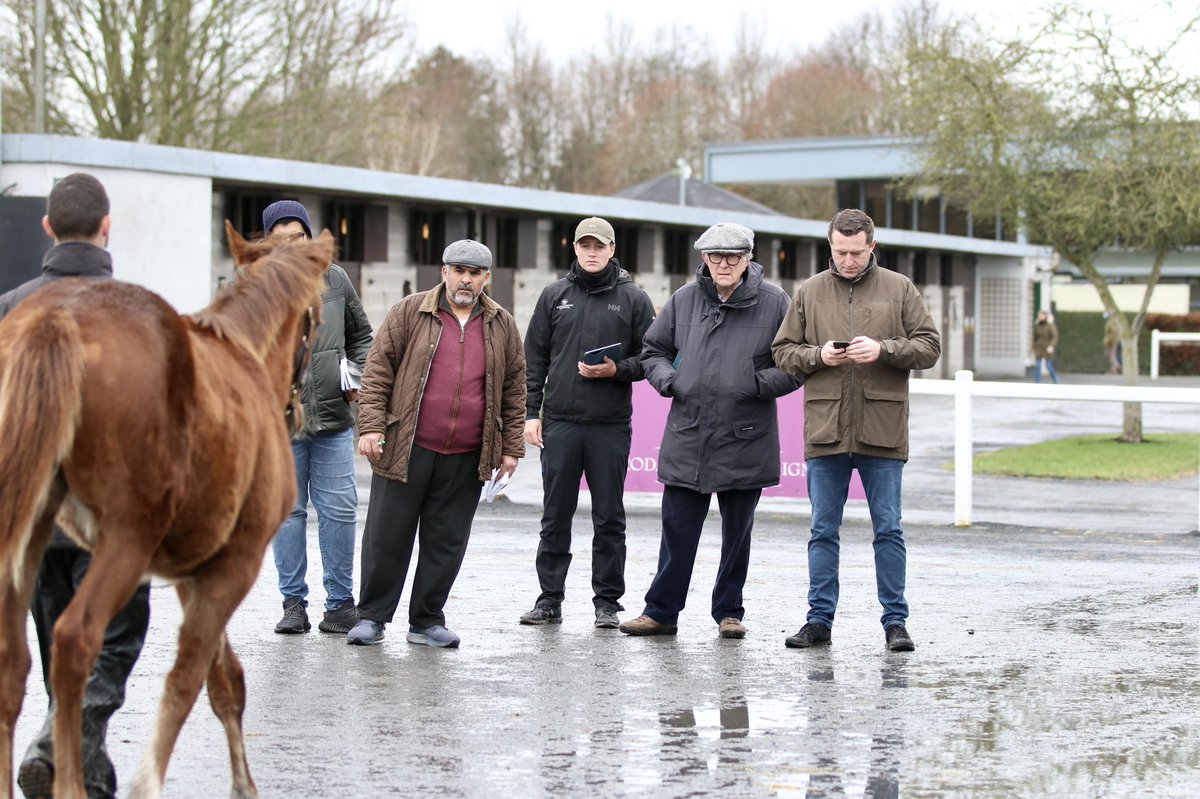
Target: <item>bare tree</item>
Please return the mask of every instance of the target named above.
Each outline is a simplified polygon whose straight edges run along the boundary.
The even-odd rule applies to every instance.
[[[47,5],[49,119],[54,130],[120,139],[205,148],[230,149],[336,160],[335,121],[367,72],[381,63],[384,52],[403,36],[403,16],[397,13],[397,0],[304,0],[285,7],[265,0],[57,0]],[[13,81],[4,87],[19,108],[32,104],[32,5],[24,0],[0,0],[17,21],[17,31],[4,43],[4,66]]]
[[[555,72],[541,46],[530,42],[522,20],[518,17],[508,23],[508,57],[500,81],[501,101],[507,109],[507,119],[502,129],[502,140],[508,159],[508,175],[505,182],[527,187],[553,188],[553,172],[560,142],[558,118],[559,105],[555,90]]]
[[[1198,37],[1200,14],[1181,21],[1167,41],[1145,48],[1120,38],[1125,27],[1107,16],[1068,6],[1051,15],[1040,33],[1025,41],[997,41],[965,26],[951,27],[935,37],[914,38],[908,51],[901,117],[904,130],[919,141],[920,172],[907,185],[935,185],[952,200],[985,215],[1000,213],[1010,225],[1026,230],[1030,240],[1049,244],[1094,285],[1107,311],[1118,318],[1124,350],[1123,379],[1132,386],[1138,379],[1137,336],[1168,251],[1200,240],[1200,146],[1195,109],[1200,97],[1200,78],[1180,73],[1175,56]],[[1153,253],[1144,298],[1131,323],[1121,311],[1096,263],[1098,253],[1116,247]],[[1126,405],[1122,440],[1142,441],[1141,405]]]

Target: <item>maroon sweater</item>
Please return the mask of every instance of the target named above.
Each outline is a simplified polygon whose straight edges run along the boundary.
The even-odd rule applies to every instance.
[[[474,312],[464,329],[452,312],[442,308],[438,311],[442,322],[442,331],[430,367],[417,421],[414,443],[422,448],[444,455],[465,453],[481,449],[485,406],[485,387],[486,357],[482,314]]]

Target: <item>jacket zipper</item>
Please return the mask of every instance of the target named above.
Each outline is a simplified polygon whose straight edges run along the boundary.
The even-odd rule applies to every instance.
[[[850,339],[855,338],[854,308],[853,301],[853,290],[854,286],[852,282],[849,286],[848,295],[850,326]],[[857,375],[856,364],[850,363],[850,373],[851,377],[850,394],[849,401],[853,407],[853,399],[855,395],[855,387]],[[849,445],[852,453],[854,449],[855,435],[855,414],[851,406],[849,410],[850,416],[850,428]]]
[[[438,333],[432,346],[431,351],[422,380],[420,396],[416,398],[414,422],[412,433],[408,439],[407,450],[411,452],[419,419],[420,408],[432,363],[433,353],[435,353],[440,341],[444,326],[439,316],[435,313],[433,317],[438,326]]]
[[[466,325],[460,322],[460,335],[459,370],[457,387],[452,410],[451,426],[445,443],[443,448],[448,449],[453,440],[457,425],[457,414],[460,407],[461,394],[465,368],[465,329]],[[467,324],[471,321],[468,317]]]

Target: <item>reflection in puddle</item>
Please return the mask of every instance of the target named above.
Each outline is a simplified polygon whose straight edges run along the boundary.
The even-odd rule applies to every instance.
[[[899,757],[904,738],[895,727],[893,714],[879,712],[895,701],[889,690],[907,684],[901,666],[887,664],[880,670],[880,692],[858,697],[841,694],[831,667],[823,666],[807,672],[807,685],[820,687],[789,699],[750,698],[737,683],[718,695],[700,696],[692,706],[633,708],[623,721],[586,733],[580,732],[570,741],[546,741],[539,759],[543,795],[577,794],[581,785],[590,784],[608,794],[634,795],[753,796],[768,795],[814,798],[846,796],[891,799],[899,796]]]

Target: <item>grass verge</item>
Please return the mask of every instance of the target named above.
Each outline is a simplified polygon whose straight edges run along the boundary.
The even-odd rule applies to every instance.
[[[1121,481],[1151,481],[1172,479],[1196,473],[1200,467],[1200,434],[1156,434],[1147,436],[1143,444],[1125,444],[1111,435],[1096,435],[1065,438],[978,454],[974,457],[974,472],[982,474],[1069,479],[1095,479]]]

